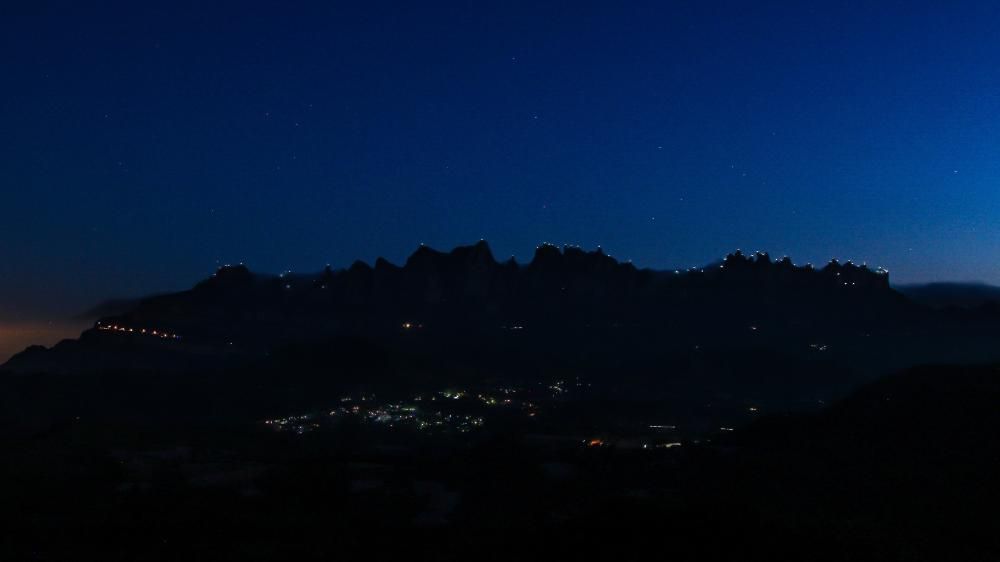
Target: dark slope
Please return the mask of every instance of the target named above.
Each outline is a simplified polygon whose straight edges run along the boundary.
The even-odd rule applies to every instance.
[[[894,287],[900,292],[915,301],[937,308],[955,307],[964,308],[973,308],[991,305],[995,307],[1000,305],[1000,287],[982,283],[955,283],[941,282],[916,285],[903,285]]]
[[[870,559],[931,560],[994,560],[1000,546],[995,530],[1000,527],[1000,483],[995,474],[1000,462],[1000,367],[922,367],[870,383],[819,414],[765,419],[725,440],[726,455],[705,478],[712,490],[701,489],[714,501],[745,512],[760,526],[782,534],[788,546],[800,547],[805,558],[828,559],[858,558],[858,553],[867,552]],[[733,528],[739,523],[717,515],[720,527]]]

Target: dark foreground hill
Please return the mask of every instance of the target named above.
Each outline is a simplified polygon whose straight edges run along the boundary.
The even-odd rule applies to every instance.
[[[720,432],[666,448],[634,446],[627,441],[593,445],[594,441],[563,443],[517,428],[434,441],[408,434],[399,441],[362,425],[304,434],[180,417],[171,423],[151,423],[152,416],[125,418],[85,414],[39,432],[8,436],[5,424],[0,503],[5,522],[0,554],[11,560],[100,556],[104,560],[169,560],[198,558],[256,560],[402,556],[408,559],[648,559],[651,552],[686,560],[995,560],[1000,551],[997,535],[1000,492],[994,470],[1000,460],[1000,369],[939,367],[920,369],[875,382],[817,414],[767,416],[736,432]]]

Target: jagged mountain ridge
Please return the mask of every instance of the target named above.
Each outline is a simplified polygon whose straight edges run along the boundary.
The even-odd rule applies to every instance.
[[[689,323],[723,305],[731,318],[760,316],[760,323],[782,322],[770,307],[796,304],[788,312],[807,322],[810,309],[822,308],[826,316],[821,322],[833,322],[845,305],[859,315],[867,315],[866,307],[899,304],[898,296],[889,289],[888,274],[848,263],[833,262],[821,269],[794,266],[788,258],[773,263],[765,253],[748,257],[736,251],[716,267],[680,272],[652,271],[616,261],[599,250],[587,252],[575,247],[539,246],[531,263],[497,262],[485,241],[443,253],[422,245],[401,267],[379,258],[373,267],[358,261],[345,270],[327,269],[316,275],[261,276],[242,265],[224,267],[189,291],[145,299],[123,314],[100,319],[99,326],[154,329],[204,343],[265,341],[348,334],[373,335],[398,332],[404,326],[448,333],[523,327],[568,330],[622,326],[662,326],[683,320]]]
[[[121,313],[101,318],[77,340],[67,340],[50,349],[30,348],[2,366],[7,372],[198,371],[269,363],[274,373],[300,369],[317,371],[316,377],[342,377],[343,349],[378,349],[371,357],[353,357],[360,381],[372,377],[362,366],[385,356],[396,356],[395,367],[378,371],[383,380],[404,380],[411,365],[421,364],[424,373],[450,372],[452,380],[474,373],[499,379],[533,373],[576,372],[615,383],[627,375],[631,389],[660,387],[666,394],[687,392],[696,387],[716,391],[770,389],[774,395],[796,387],[799,398],[825,385],[847,386],[851,381],[922,363],[995,360],[1000,315],[988,310],[938,311],[912,301],[890,287],[887,271],[833,261],[822,268],[795,266],[788,257],[773,261],[765,252],[747,256],[738,251],[707,267],[682,271],[658,271],[621,263],[599,250],[541,245],[528,264],[496,260],[485,241],[443,253],[422,245],[400,266],[379,258],[372,266],[359,261],[344,269],[327,268],[316,274],[257,275],[243,265],[226,266],[188,290],[140,299]]]

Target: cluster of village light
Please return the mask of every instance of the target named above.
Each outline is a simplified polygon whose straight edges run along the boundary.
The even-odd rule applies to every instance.
[[[358,394],[341,398],[338,406],[326,411],[264,420],[264,424],[275,431],[292,433],[299,435],[334,426],[340,420],[352,419],[363,424],[394,431],[400,430],[433,435],[466,434],[488,425],[491,413],[504,411],[531,419],[541,412],[540,404],[549,399],[561,401],[576,387],[591,386],[577,379],[568,381],[540,382],[522,388],[496,387],[481,391],[454,389],[412,396],[407,402],[379,400],[374,394]],[[653,451],[678,450],[688,443],[678,431],[678,425],[655,423],[621,433],[615,432],[586,436],[578,435],[580,447],[587,450]],[[756,405],[744,405],[744,415],[755,417],[760,415],[760,407]],[[727,425],[715,428],[720,434],[734,432],[736,427]],[[695,439],[689,442],[698,445],[702,440]]]
[[[322,418],[331,421],[349,418],[391,429],[409,428],[427,432],[437,431],[467,433],[483,426],[485,422],[483,416],[453,411],[456,405],[468,406],[472,400],[483,406],[517,408],[523,410],[528,417],[535,417],[536,405],[528,401],[516,400],[506,397],[517,392],[513,389],[498,389],[499,397],[488,393],[471,393],[464,390],[447,390],[428,395],[415,395],[410,403],[396,402],[380,403],[372,393],[341,398],[340,405],[322,414],[305,414],[265,420],[265,424],[279,431],[291,431],[300,435],[320,428]]]
[[[352,419],[371,426],[392,430],[408,430],[431,435],[471,433],[487,424],[489,412],[503,410],[534,419],[541,409],[537,400],[562,399],[576,387],[590,387],[578,379],[572,381],[560,380],[549,383],[538,383],[527,388],[499,387],[480,392],[461,389],[450,389],[432,393],[415,395],[408,401],[381,401],[373,394],[358,394],[341,398],[337,406],[327,411],[264,420],[263,424],[272,430],[300,435],[329,427],[341,420]],[[582,439],[583,448],[672,449],[682,445],[675,432],[678,428],[673,425],[649,425],[648,430],[653,434],[668,434],[674,439],[661,439],[667,435],[651,435],[640,441],[603,436]],[[485,408],[481,413],[472,408]],[[757,407],[751,407],[750,412],[755,413]],[[719,428],[727,432],[731,428]]]
[[[312,421],[312,416],[308,414],[297,416],[290,416],[282,418],[264,420],[266,425],[274,426],[278,430],[291,430],[299,434],[319,428],[319,424]]]
[[[166,331],[157,329],[129,327],[116,324],[105,324],[101,322],[97,322],[96,326],[97,330],[121,333],[136,334],[143,335],[165,339],[172,339],[174,340],[181,339],[180,335]]]
[[[353,418],[368,423],[391,429],[409,428],[424,431],[454,431],[466,433],[483,426],[486,422],[483,416],[468,413],[468,409],[473,406],[522,412],[528,418],[535,418],[539,409],[538,404],[527,397],[528,392],[523,389],[510,387],[498,387],[489,391],[475,392],[458,389],[445,390],[430,394],[415,395],[409,402],[380,402],[373,393],[342,397],[338,406],[323,413],[295,415],[265,420],[264,424],[280,431],[290,431],[300,435],[320,428],[324,422],[334,422],[338,419]],[[573,387],[591,386],[578,380],[572,383],[562,380],[547,384],[539,383],[539,389],[531,394],[543,393],[546,398],[561,398]]]

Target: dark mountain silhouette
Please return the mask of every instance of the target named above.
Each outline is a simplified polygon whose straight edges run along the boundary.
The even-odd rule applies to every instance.
[[[801,365],[838,365],[835,369],[809,368],[814,374],[834,369],[844,381],[926,362],[956,362],[999,359],[990,339],[1000,333],[1000,314],[990,310],[936,311],[912,301],[890,287],[887,272],[836,260],[820,268],[794,265],[788,257],[774,261],[765,252],[748,256],[736,251],[715,265],[682,271],[642,270],[597,251],[541,245],[529,264],[496,261],[485,241],[443,253],[422,245],[399,267],[379,258],[372,267],[360,261],[341,271],[329,268],[314,274],[261,275],[241,265],[223,267],[190,290],[141,299],[119,313],[103,317],[77,340],[62,342],[50,350],[32,348],[13,358],[2,368],[14,372],[86,372],[104,369],[191,370],[264,359],[288,346],[319,345],[338,338],[362,338],[387,348],[420,353],[451,364],[485,369],[523,371],[524,364],[584,368],[605,377],[627,365],[632,377],[661,382],[665,368],[674,380],[711,380],[698,372],[731,373],[730,384],[745,373],[754,356],[787,368],[768,369],[768,375],[787,382]]]

